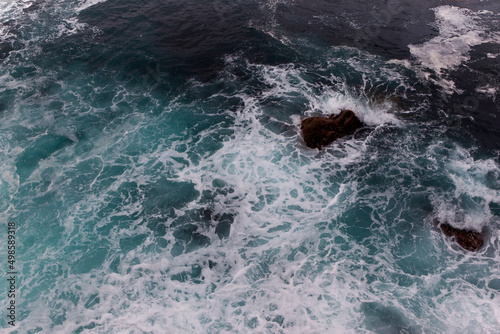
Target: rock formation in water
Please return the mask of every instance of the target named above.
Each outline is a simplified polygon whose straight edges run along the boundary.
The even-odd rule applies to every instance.
[[[460,246],[469,251],[476,251],[480,249],[484,243],[484,239],[482,233],[471,230],[464,230],[456,228],[447,223],[440,223],[438,226],[446,236],[454,238],[454,239]]]
[[[335,140],[344,136],[352,134],[359,128],[363,127],[363,124],[351,110],[343,110],[338,116],[332,115],[329,117],[310,117],[302,120],[301,125],[304,140],[306,145],[311,148],[316,148],[320,149],[324,146],[329,144]]]

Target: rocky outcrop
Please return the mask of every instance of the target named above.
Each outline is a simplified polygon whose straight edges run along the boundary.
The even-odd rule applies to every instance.
[[[484,242],[484,238],[482,233],[476,231],[470,230],[465,230],[456,228],[447,223],[439,223],[438,226],[446,236],[453,238],[460,246],[469,251],[477,251],[483,246]]]
[[[324,146],[329,144],[335,140],[344,136],[353,134],[359,128],[363,127],[363,123],[358,118],[351,110],[343,110],[338,116],[332,115],[329,117],[310,117],[302,120],[301,125],[302,132],[305,143],[308,147],[321,149]]]

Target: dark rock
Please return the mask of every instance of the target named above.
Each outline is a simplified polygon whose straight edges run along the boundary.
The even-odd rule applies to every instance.
[[[447,223],[442,223],[438,225],[438,226],[446,236],[454,238],[454,239],[460,246],[469,251],[476,251],[480,249],[484,243],[484,238],[482,233],[471,230],[464,230],[456,228]]]
[[[338,116],[332,115],[329,117],[310,117],[302,120],[301,125],[304,140],[306,145],[311,148],[316,148],[320,149],[324,146],[329,144],[335,140],[344,136],[353,134],[359,128],[363,127],[363,124],[351,110],[343,110]]]

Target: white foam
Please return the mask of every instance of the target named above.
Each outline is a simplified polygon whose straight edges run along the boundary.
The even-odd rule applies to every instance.
[[[443,161],[449,176],[454,185],[453,194],[446,198],[434,198],[436,209],[436,214],[440,222],[448,222],[456,227],[476,230],[481,231],[483,227],[491,224],[494,218],[489,206],[492,203],[499,203],[500,199],[500,193],[498,189],[498,183],[500,172],[500,166],[492,159],[480,160],[476,160],[463,148],[456,146],[451,152],[450,158]],[[435,147],[441,146],[437,143]]]
[[[13,36],[9,26],[7,23],[17,18],[22,14],[24,9],[29,7],[33,2],[33,0],[2,0],[0,3],[0,42],[8,40],[8,38]]]
[[[265,66],[255,65],[255,69],[261,73],[263,80],[273,88],[264,92],[263,96],[275,98],[278,97],[303,95],[308,98],[310,109],[305,111],[305,115],[311,116],[317,114],[319,110],[324,115],[336,114],[340,113],[342,109],[351,109],[360,119],[360,120],[370,126],[375,126],[385,124],[401,125],[393,113],[394,107],[390,102],[385,102],[380,104],[372,103],[364,96],[357,96],[350,94],[348,87],[344,87],[341,92],[337,91],[335,85],[330,89],[324,89],[323,94],[318,95],[314,84],[307,81],[303,78],[301,69],[297,68],[291,64],[283,66]],[[381,76],[385,76],[389,80],[395,80],[402,79],[396,70],[380,68]],[[349,58],[349,64],[359,70],[363,66],[361,60],[356,62]],[[294,122],[298,125],[301,119],[294,118]],[[369,70],[367,67],[360,70]],[[376,75],[379,73],[371,73]]]
[[[476,89],[477,92],[487,95],[495,100],[497,95],[499,91],[498,87],[493,86],[489,85],[485,85],[487,86],[481,86],[477,88]]]
[[[440,76],[436,83],[443,85],[448,92],[452,92],[455,88],[454,83],[441,77],[447,71],[460,65],[470,59],[469,53],[472,47],[478,45],[486,43],[500,43],[500,33],[497,31],[492,31],[490,27],[485,27],[482,21],[493,13],[486,11],[481,11],[475,12],[469,9],[452,6],[441,6],[433,9],[436,19],[434,24],[439,30],[439,35],[422,44],[416,45],[409,45],[410,52],[422,66],[433,71]]]
[[[6,21],[22,11],[24,9],[29,7],[33,4],[34,0],[4,0],[0,1],[0,17],[2,21]]]
[[[81,2],[80,0],[78,7],[76,7],[76,11],[79,12],[84,10],[90,7],[100,3],[106,2],[108,0],[82,0]]]
[[[67,36],[70,35],[75,34],[86,29],[88,26],[88,24],[79,22],[75,16],[74,18],[64,19],[64,23],[59,24],[58,27],[58,32],[55,38],[59,38],[65,35]]]
[[[121,257],[116,273],[108,269],[113,257],[108,256],[104,265],[85,274],[75,274],[66,271],[73,260],[61,246],[37,257],[41,262],[50,256],[66,273],[53,279],[51,288],[30,305],[31,313],[22,321],[26,328],[40,327],[55,333],[70,333],[93,322],[96,326],[84,331],[90,333],[137,331],[157,333],[169,332],[220,333],[251,332],[295,333],[358,333],[363,331],[363,305],[369,302],[390,306],[403,313],[406,319],[425,328],[434,328],[436,323],[455,329],[459,327],[451,310],[475,307],[470,317],[481,320],[480,329],[494,329],[489,311],[493,302],[470,294],[473,289],[465,282],[455,292],[444,291],[431,304],[425,304],[425,295],[433,292],[442,280],[440,274],[430,278],[407,274],[397,267],[386,242],[357,242],[344,234],[337,222],[344,211],[363,200],[357,182],[343,175],[351,165],[361,162],[365,154],[365,141],[349,139],[321,152],[305,148],[298,137],[287,137],[267,129],[262,117],[265,113],[256,96],[247,95],[243,112],[229,114],[234,118],[233,135],[228,137],[217,151],[203,155],[199,161],[190,161],[190,150],[196,147],[198,141],[220,131],[216,125],[205,130],[200,136],[172,141],[168,138],[127,166],[127,170],[106,188],[100,190],[96,181],[94,190],[69,208],[63,223],[67,229],[62,235],[64,245],[86,244],[97,236],[95,230],[110,224],[111,217],[137,215],[137,220],[126,226],[113,228],[107,235],[98,234],[99,241]],[[141,201],[119,207],[110,217],[98,218],[95,214],[108,204],[107,196],[125,182],[133,181],[145,186],[154,184],[155,177],[144,178],[146,168],[160,164],[166,174],[176,174],[172,180],[192,182],[200,193],[206,190],[215,191],[214,180],[222,179],[234,192],[218,196],[210,207],[214,214],[229,212],[235,215],[229,239],[220,240],[214,232],[214,226],[199,226],[199,231],[210,238],[211,246],[173,257],[169,251],[176,240],[171,230],[173,218],[164,218],[169,231],[163,238],[170,244],[162,250],[154,250],[155,237],[143,220]],[[107,167],[126,155],[127,146],[139,140],[139,130],[151,127],[158,131],[165,115],[185,107],[179,104],[172,104],[166,113],[155,118],[150,116],[127,122],[94,140],[94,149],[77,159],[98,159]],[[148,235],[144,242],[126,253],[120,251],[121,239],[139,234]],[[200,282],[172,280],[173,275],[190,272],[193,264],[201,265]],[[268,89],[297,89],[298,81],[291,80]],[[385,194],[375,190],[368,196],[380,198],[379,205],[386,205],[390,190]],[[36,285],[41,272],[26,277],[25,288]],[[418,298],[423,298],[418,312],[408,311],[408,305]],[[179,216],[189,209],[205,206],[193,202],[177,211]],[[414,281],[410,287],[400,285],[393,275]],[[362,260],[374,245],[381,250],[369,257],[372,263]],[[65,315],[63,323],[52,328],[54,315]],[[61,177],[75,166],[59,165]],[[188,151],[180,153],[174,149],[180,143],[186,144]],[[65,190],[64,177],[58,181],[59,192]],[[496,168],[489,161],[478,169]],[[58,162],[46,160],[43,170]],[[190,164],[181,164],[173,158],[184,158]],[[462,315],[460,327],[471,319]],[[66,158],[74,157],[76,153],[67,149]],[[208,259],[217,262],[212,269],[207,265]],[[334,151],[344,152],[344,158],[337,158]],[[460,175],[466,167],[453,167]],[[374,217],[373,234],[379,222]],[[285,222],[289,229],[278,230]],[[74,227],[81,228],[80,233],[74,234]],[[99,303],[86,303],[98,297]],[[279,69],[280,79],[287,76]],[[470,298],[460,307],[463,297]],[[477,163],[469,160],[471,168]],[[101,166],[93,172],[100,174]]]
[[[19,176],[14,172],[10,170],[6,170],[2,172],[1,176],[3,181],[5,181],[9,186],[9,193],[12,194],[16,193],[19,187]]]
[[[28,264],[21,291],[31,291],[40,284],[48,284],[27,307],[28,314],[21,324],[30,330],[39,327],[45,332],[70,333],[85,325],[85,333],[127,332],[222,333],[270,332],[277,333],[358,333],[364,331],[363,304],[370,302],[390,306],[401,312],[410,322],[428,328],[459,329],[472,319],[479,321],[478,330],[498,329],[491,319],[491,307],[498,299],[486,300],[482,291],[473,290],[468,282],[461,282],[455,291],[446,290],[430,303],[427,298],[444,278],[439,273],[423,277],[407,273],[396,264],[392,251],[399,246],[397,239],[407,237],[384,231],[385,217],[377,217],[395,196],[396,177],[413,177],[405,166],[412,158],[415,143],[410,135],[391,145],[402,145],[398,154],[365,175],[358,170],[367,165],[373,166],[384,146],[368,145],[385,125],[397,123],[388,105],[370,103],[368,98],[326,86],[319,95],[316,86],[303,78],[304,70],[291,65],[271,66],[249,64],[249,69],[265,86],[261,95],[239,92],[243,105],[238,112],[226,111],[229,130],[217,122],[191,137],[167,132],[169,114],[210,114],[210,107],[172,102],[160,115],[131,113],[106,122],[106,127],[92,138],[90,148],[73,145],[42,160],[30,177],[36,197],[55,191],[55,198],[64,202],[69,191],[85,194],[57,213],[57,227],[65,227],[52,246],[34,246],[26,256],[38,260]],[[370,138],[345,138],[320,151],[307,149],[301,141],[298,126],[302,114],[289,117],[270,113],[265,102],[273,98],[292,99],[298,96],[307,102],[304,113],[336,113],[345,108],[353,109],[368,124],[376,127]],[[229,238],[221,240],[214,231],[215,220],[198,225],[198,231],[210,240],[211,245],[173,257],[171,251],[177,240],[173,234],[175,220],[190,210],[207,208],[215,215],[229,213],[235,216]],[[161,178],[192,183],[201,196],[175,211],[175,217],[160,213],[154,217],[144,215],[144,200],[149,196],[140,190],[153,185]],[[452,172],[457,196],[463,195],[492,199],[496,194],[479,181],[487,171],[499,169],[491,160],[475,160],[460,152],[444,164]],[[358,205],[366,205],[373,210],[369,238],[360,241],[345,232],[353,222],[341,222],[342,214]],[[76,274],[71,271],[75,259],[86,256],[84,249],[67,254],[70,247],[87,245],[97,243],[110,251],[104,264],[86,273]],[[74,129],[65,123],[62,130],[50,128],[57,118],[48,113],[41,124],[27,112],[24,120],[8,114],[11,124],[36,122],[40,126],[75,140]],[[99,117],[100,108],[91,108],[78,87],[69,87],[63,87],[76,97],[68,108],[81,115],[95,113]],[[121,194],[123,202],[110,212],[105,209],[122,185],[130,182],[137,183],[138,199],[128,198],[129,194]],[[90,180],[75,191],[70,178],[84,162],[93,162]],[[388,171],[401,173],[389,181],[393,185],[363,185],[368,177]],[[200,142],[226,130],[230,131],[217,150],[206,152]],[[224,180],[226,194],[219,193],[211,203],[200,203],[204,190],[217,193],[215,180]],[[145,240],[133,250],[121,251],[121,241],[137,235],[146,235]],[[18,187],[12,158],[3,173],[13,191]],[[198,282],[188,277],[185,281],[171,279],[191,271],[191,265],[199,265],[201,272]],[[133,104],[141,95],[117,88],[120,102]],[[148,225],[148,219],[161,221],[168,231],[159,238]],[[125,166],[123,173],[108,179],[101,178],[104,167]],[[269,129],[269,119],[295,130],[294,136]],[[47,191],[35,189],[43,180],[52,182]],[[127,223],[120,225],[112,220],[129,216]],[[116,256],[120,264],[113,271],[109,266]],[[418,297],[421,304],[415,312],[410,306]],[[130,148],[141,151],[139,155],[129,155]],[[378,240],[378,232],[392,240]],[[62,324],[54,325],[56,316],[61,316]],[[442,261],[443,268],[457,260]],[[162,139],[146,133],[166,134]],[[413,280],[412,286],[404,286],[406,280]],[[411,192],[411,184],[400,187]],[[156,243],[159,239],[165,244],[161,249]],[[212,268],[206,263],[210,260],[217,264]],[[443,166],[434,164],[433,173]],[[433,151],[428,159],[438,159]],[[116,111],[118,101],[110,109]],[[12,149],[13,157],[20,153]]]
[[[65,313],[65,322],[51,329],[55,333],[67,333],[94,322],[97,326],[87,332],[123,331],[133,329],[146,332],[208,332],[213,324],[224,324],[227,332],[246,332],[255,321],[254,331],[325,332],[333,328],[339,333],[351,331],[363,319],[353,310],[360,305],[360,299],[349,295],[358,293],[348,286],[355,280],[348,275],[338,282],[334,274],[343,272],[342,259],[321,271],[317,278],[308,277],[308,271],[318,260],[305,253],[314,252],[320,238],[314,224],[331,219],[331,214],[342,204],[329,201],[336,195],[334,182],[324,170],[342,170],[362,156],[364,141],[351,139],[344,141],[345,147],[333,145],[331,149],[344,153],[341,159],[332,159],[333,152],[326,150],[322,153],[305,148],[298,137],[287,137],[267,129],[261,118],[264,113],[258,96],[242,95],[245,100],[243,112],[230,114],[234,119],[233,134],[216,153],[202,154],[200,161],[181,164],[172,158],[182,158],[190,162],[190,152],[202,138],[207,138],[221,130],[217,124],[207,129],[197,137],[181,140],[189,149],[181,154],[174,149],[179,143],[166,141],[153,151],[145,152],[105,189],[100,188],[97,179],[104,165],[108,166],[124,155],[124,151],[132,141],[139,141],[138,130],[157,124],[149,117],[123,124],[117,132],[105,132],[93,140],[94,150],[73,160],[74,149],[70,147],[58,157],[50,157],[40,163],[39,170],[51,169],[63,157],[72,162],[60,166],[54,179],[56,189],[60,191],[66,187],[64,176],[82,161],[92,159],[101,161],[93,172],[93,190],[66,213],[61,223],[65,228],[62,238],[66,245],[89,242],[93,234],[85,231],[85,224],[96,222],[92,228],[100,229],[110,223],[111,217],[140,215],[142,208],[139,202],[121,206],[109,217],[98,219],[96,215],[108,202],[107,196],[125,182],[135,181],[140,185],[151,185],[155,180],[144,176],[145,166],[162,165],[166,173],[170,168],[176,172],[173,181],[192,182],[200,193],[206,190],[216,191],[212,184],[215,179],[221,179],[235,191],[227,196],[219,196],[211,208],[215,214],[227,212],[236,214],[229,239],[220,241],[212,225],[199,230],[211,240],[212,246],[174,257],[169,252],[171,246],[161,253],[147,251],[154,239],[140,218],[125,228],[116,228],[103,237],[112,249],[119,248],[121,238],[142,234],[149,235],[142,245],[121,256],[118,273],[111,272],[106,265],[87,274],[71,274],[54,282],[56,287],[30,305],[40,311],[30,313],[23,323],[50,329],[54,313]],[[310,94],[307,82],[297,80],[295,69],[271,68],[256,68],[271,85],[264,97],[276,94],[283,96],[295,92]],[[193,263],[202,265],[203,284],[174,281],[171,277],[189,270]],[[77,305],[62,300],[57,311],[53,301],[61,299],[62,294],[75,294],[79,300]],[[91,307],[83,306],[93,294],[98,294],[100,302]],[[69,260],[61,248],[48,252],[64,261]],[[180,216],[186,210],[199,207],[198,203],[189,203],[186,208],[177,209]],[[177,241],[170,231],[164,238],[172,245]],[[209,259],[217,263],[213,270],[202,264]],[[42,172],[33,172],[32,181],[42,180]],[[169,113],[186,106],[171,104]],[[287,230],[276,229],[285,223],[289,225]],[[278,324],[279,315],[285,320],[282,326]],[[296,252],[302,244],[305,250]],[[171,218],[164,223],[169,226]]]
[[[358,117],[361,121],[369,126],[375,126],[387,124],[401,125],[401,122],[397,119],[393,113],[391,113],[392,105],[388,104],[370,104],[360,99],[356,99],[355,97],[338,93],[332,92],[325,95],[319,106],[320,110],[324,110],[325,114],[338,114],[341,110],[346,109],[352,110]]]
[[[8,24],[0,24],[0,42],[9,42],[11,38],[16,38],[16,32],[10,28],[12,22],[17,22],[17,25],[28,25],[32,26],[32,30],[29,35],[29,40],[23,41],[26,49],[14,51],[23,54],[36,54],[42,52],[37,43],[40,40],[51,40],[83,31],[90,28],[95,35],[101,33],[97,28],[88,26],[88,24],[79,22],[77,18],[78,13],[83,10],[106,0],[83,0],[76,2],[69,2],[65,0],[59,0],[48,2],[33,0],[19,0],[5,1],[0,1],[0,22],[5,22]],[[50,22],[45,21],[46,17],[39,17],[40,7],[43,11],[51,14]],[[28,10],[31,6],[35,6],[34,10]]]

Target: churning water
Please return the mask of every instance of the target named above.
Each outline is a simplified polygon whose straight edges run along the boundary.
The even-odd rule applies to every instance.
[[[97,0],[0,1],[0,220],[2,227],[1,328],[13,333],[500,333],[500,6],[497,1],[354,1]],[[306,116],[337,113],[344,108],[353,110],[368,127],[352,136],[343,138],[320,151],[307,148],[300,137],[299,123]],[[477,252],[467,252],[436,228],[434,220],[485,233],[485,245]],[[8,299],[7,222],[16,223],[16,297]],[[14,299],[16,306],[15,327],[10,325],[7,308]]]

